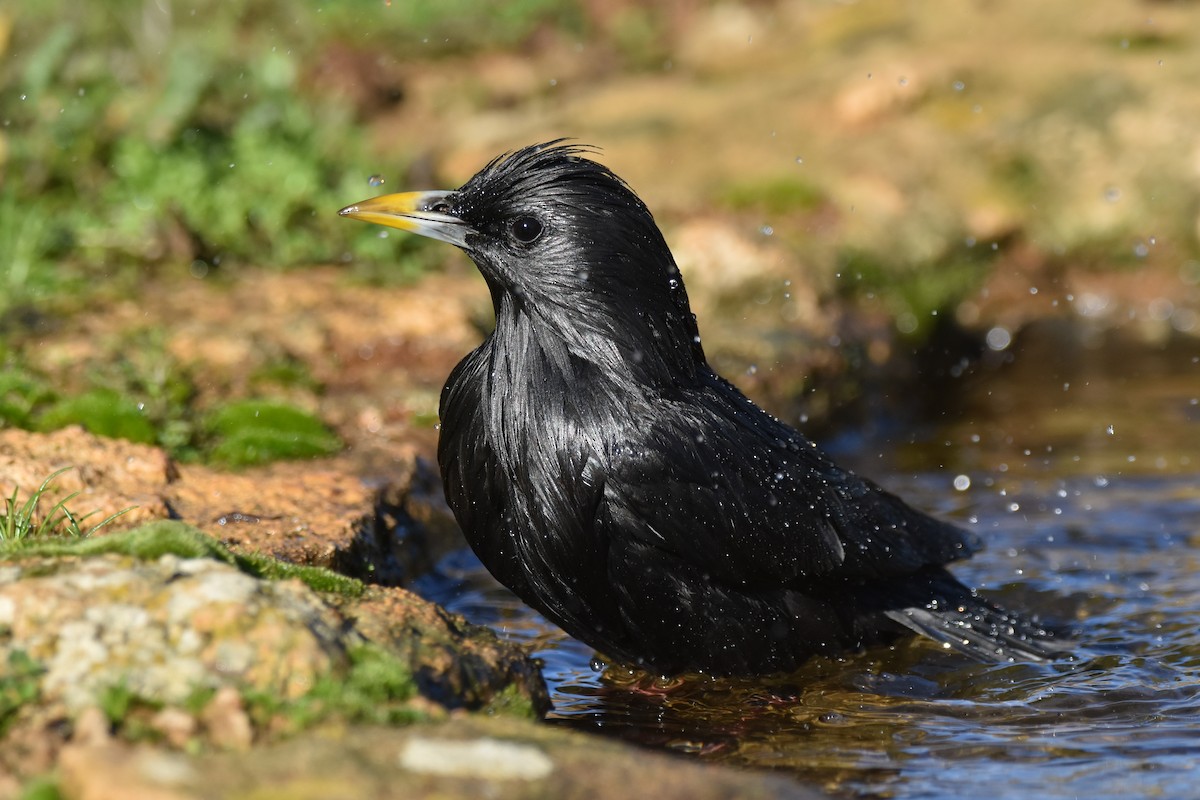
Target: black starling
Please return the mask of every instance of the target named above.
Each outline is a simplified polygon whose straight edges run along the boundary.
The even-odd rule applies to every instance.
[[[447,499],[472,548],[497,579],[564,630],[611,658],[665,673],[762,674],[791,670],[813,654],[851,650],[913,630],[981,661],[1046,660],[1064,647],[1043,627],[989,604],[950,575],[942,565],[970,555],[979,544],[970,533],[917,511],[870,481],[838,466],[802,434],[757,407],[707,364],[679,270],[649,210],[622,179],[586,156],[587,148],[558,141],[528,147],[495,159],[457,190],[386,195],[343,208],[342,215],[406,230],[458,245],[472,258],[489,286],[496,317],[495,331],[454,368],[441,394],[439,458]]]

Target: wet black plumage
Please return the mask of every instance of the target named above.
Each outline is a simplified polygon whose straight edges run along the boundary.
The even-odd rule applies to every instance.
[[[439,458],[448,501],[472,548],[497,579],[572,635],[610,657],[665,672],[697,670],[718,674],[758,674],[789,670],[812,654],[845,651],[913,630],[981,660],[1043,659],[1061,647],[1042,627],[982,601],[944,569],[945,563],[971,555],[978,543],[970,533],[917,511],[868,480],[840,467],[797,431],[758,408],[707,364],[679,270],[648,209],[620,178],[587,157],[587,148],[551,141],[494,160],[458,190],[392,195],[349,207],[341,213],[448,240],[468,252],[489,285],[497,319],[494,332],[453,370],[442,393]]]

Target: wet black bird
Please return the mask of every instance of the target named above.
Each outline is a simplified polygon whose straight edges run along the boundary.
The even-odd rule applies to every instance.
[[[980,660],[1046,659],[1062,646],[1041,626],[989,604],[946,572],[944,564],[970,555],[978,545],[971,533],[921,513],[871,482],[837,465],[800,433],[757,407],[707,364],[681,276],[651,213],[625,182],[588,156],[590,149],[560,141],[531,146],[495,159],[457,190],[386,195],[342,209],[341,215],[415,232],[459,246],[473,259],[490,289],[496,317],[495,331],[454,368],[441,394],[439,458],[447,499],[472,548],[497,579],[563,629],[609,657],[666,673],[693,670],[717,674],[761,674],[789,670],[813,654],[845,651],[914,631]]]

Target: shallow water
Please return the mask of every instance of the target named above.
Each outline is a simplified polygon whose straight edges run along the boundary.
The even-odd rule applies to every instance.
[[[918,639],[838,659],[815,659],[794,675],[771,681],[718,681],[700,678],[669,681],[592,664],[593,653],[538,617],[492,581],[470,552],[456,551],[414,587],[448,607],[520,641],[531,641],[542,659],[555,706],[550,722],[599,732],[709,760],[788,772],[805,784],[845,795],[913,798],[1180,797],[1200,794],[1200,370],[1194,343],[1151,350],[1088,344],[1056,334],[1023,343],[999,360],[1011,362],[967,377],[939,414],[918,424],[874,426],[875,433],[847,435],[825,443],[841,459],[922,507],[980,532],[988,550],[954,568],[959,577],[1005,605],[1034,611],[1071,629],[1079,644],[1074,659],[1049,665],[979,665]]]

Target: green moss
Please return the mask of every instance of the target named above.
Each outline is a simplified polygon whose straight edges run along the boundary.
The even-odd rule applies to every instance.
[[[133,691],[124,681],[104,687],[99,693],[98,704],[113,730],[126,740],[137,742],[157,742],[163,740],[163,734],[151,722],[153,715],[164,708],[164,703],[159,700],[142,696]]]
[[[63,398],[38,415],[35,426],[38,430],[49,431],[76,424],[98,435],[146,444],[155,443],[155,429],[134,399],[110,389],[95,389],[76,396]]]
[[[35,410],[51,402],[54,397],[54,393],[42,378],[22,366],[10,363],[0,373],[0,426],[8,425],[24,428],[31,426],[34,420]]]
[[[169,553],[185,558],[212,558],[234,565],[234,556],[216,540],[180,521],[159,520],[122,532],[115,533],[108,536],[82,539],[46,538],[28,539],[0,544],[0,554],[9,559],[34,557],[78,556],[82,557],[109,554],[122,554],[145,560],[152,560]]]
[[[1018,200],[1025,202],[1029,202],[1045,189],[1046,179],[1043,165],[1032,154],[1022,152],[997,155],[990,167],[992,182]]]
[[[23,650],[15,649],[9,651],[4,669],[0,674],[0,735],[4,734],[19,710],[25,705],[35,702],[40,695],[39,677],[46,669]]]
[[[257,465],[277,460],[325,456],[340,451],[342,441],[314,416],[283,402],[253,399],[226,403],[203,415],[198,405],[199,392],[192,368],[170,354],[162,331],[136,330],[123,333],[107,347],[119,354],[114,360],[93,366],[86,378],[91,387],[80,393],[55,396],[41,376],[21,365],[19,357],[8,357],[11,367],[0,374],[0,420],[45,432],[76,424],[97,435],[160,446],[181,461],[205,459],[230,467]],[[280,357],[249,377],[251,386],[316,392],[321,389],[304,364],[292,358]]]
[[[733,184],[720,193],[720,202],[735,210],[753,210],[772,215],[779,215],[794,212],[814,210],[827,200],[826,195],[818,186],[794,177],[779,177]]]
[[[97,698],[99,707],[112,726],[119,726],[126,718],[135,704],[139,702],[133,691],[123,682],[103,687]]]
[[[911,339],[921,339],[932,330],[940,314],[952,311],[963,298],[976,289],[987,273],[988,266],[999,251],[978,243],[973,247],[956,248],[931,262],[919,264],[892,261],[867,251],[845,250],[840,254],[839,265],[842,291],[851,296],[876,296],[896,320],[899,330]]]
[[[1187,40],[1180,36],[1158,31],[1153,31],[1142,29],[1135,29],[1123,34],[1118,33],[1105,36],[1100,40],[1107,46],[1121,51],[1138,52],[1154,51],[1177,50],[1187,46]]]
[[[377,724],[409,724],[424,717],[409,706],[409,702],[417,693],[416,683],[408,665],[383,647],[368,643],[351,649],[347,654],[349,664],[344,672],[320,676],[309,691],[302,697],[289,701],[261,692],[248,692],[246,698],[249,712],[258,725],[267,726],[282,718],[293,732],[332,718]]]
[[[26,783],[22,788],[19,796],[20,800],[63,800],[63,795],[60,790],[57,779],[52,776],[41,776]]]
[[[316,591],[354,597],[361,595],[365,589],[361,582],[319,567],[291,564],[259,554],[235,555],[214,538],[185,523],[172,520],[157,520],[133,529],[105,536],[77,540],[52,538],[0,544],[0,556],[10,559],[50,556],[90,556],[108,554],[120,554],[151,561],[169,553],[182,558],[210,558],[229,564],[254,577],[272,580],[298,579]]]
[[[326,456],[336,453],[343,446],[337,436],[314,417],[294,407],[270,401],[250,400],[229,404],[212,413],[207,422],[207,430],[213,441],[208,452],[212,460],[230,466],[247,466],[281,459]]]
[[[238,568],[261,579],[282,580],[295,579],[301,581],[315,591],[351,597],[360,597],[366,588],[362,582],[324,568],[288,563],[260,554],[235,555]]]
[[[295,388],[314,392],[322,388],[307,365],[298,359],[288,356],[281,356],[263,364],[249,375],[250,385],[257,388],[268,387],[287,389]]]
[[[495,695],[483,710],[486,714],[495,715],[514,716],[529,719],[542,719],[529,696],[516,684],[511,684]]]

